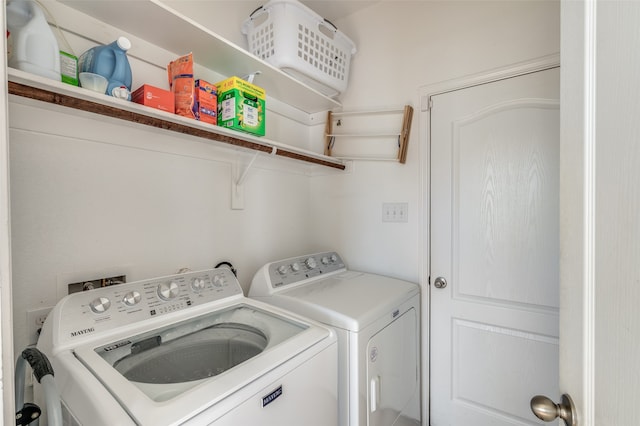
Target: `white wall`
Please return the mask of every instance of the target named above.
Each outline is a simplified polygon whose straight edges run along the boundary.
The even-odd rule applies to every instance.
[[[175,272],[179,267],[206,268],[225,258],[238,267],[245,290],[257,267],[269,260],[322,249],[337,249],[352,267],[419,281],[420,205],[420,156],[424,154],[418,87],[559,51],[559,5],[558,1],[438,2],[384,1],[334,23],[355,41],[359,51],[353,59],[349,91],[343,95],[344,110],[409,105],[416,107],[407,163],[356,162],[349,173],[310,178],[295,172],[287,172],[264,163],[248,175],[245,211],[229,210],[230,160],[220,161],[197,142],[98,122],[90,118],[72,122],[58,113],[12,103],[10,111],[14,327],[16,352],[26,345],[26,310],[55,304],[68,281],[94,278],[95,273],[124,271],[130,280]],[[306,144],[310,133],[312,147],[321,152],[323,124],[308,129],[272,113],[268,119],[276,133],[267,136],[293,144]],[[409,222],[405,224],[381,223],[382,202],[408,202]],[[164,64],[136,64],[134,87],[143,82],[160,83],[164,80]],[[106,137],[143,140],[141,149],[110,144]],[[221,33],[238,42],[235,26],[227,24]],[[71,38],[79,53],[91,43]],[[184,155],[178,145],[188,143],[190,155]],[[150,150],[149,141],[168,148]],[[244,10],[236,17],[241,21],[246,14]]]
[[[219,148],[197,139],[139,127],[76,112],[72,115],[60,108],[12,98],[9,113],[14,348],[17,355],[29,343],[26,311],[52,306],[66,293],[68,283],[125,273],[129,281],[170,274],[185,266],[194,270],[212,267],[222,260],[230,261],[238,270],[240,283],[247,291],[255,270],[268,261],[296,255],[311,250],[310,239],[300,237],[308,234],[310,211],[308,169],[293,161],[260,157],[245,178],[245,209],[231,210],[232,165],[239,164],[241,171],[248,159],[234,149]],[[122,34],[119,30],[97,24],[54,2],[46,2],[63,28],[71,28],[87,38],[67,33],[68,40],[77,56],[98,41],[105,43]],[[165,64],[178,56],[131,37],[133,45],[129,55],[134,77],[133,89],[145,82],[167,88]],[[309,127],[267,110],[267,138],[292,145],[307,147]],[[137,59],[143,48],[145,58],[158,57],[151,63]],[[197,68],[195,77],[216,78]]]
[[[426,219],[419,217],[421,198],[429,194],[420,194],[421,184],[420,157],[428,154],[420,127],[426,116],[420,112],[419,91],[420,87],[558,52],[560,47],[559,1],[383,1],[334,23],[357,44],[358,52],[353,58],[349,88],[343,97],[344,110],[398,107],[408,103],[414,106],[415,111],[406,164],[375,162],[357,162],[349,175],[312,178],[313,223],[318,224],[314,242],[317,248],[331,247],[342,253],[350,267],[377,272],[419,282],[420,222]],[[381,223],[382,202],[409,202],[409,223]],[[322,126],[316,126],[316,149],[321,149]]]
[[[265,262],[308,250],[307,240],[296,236],[305,234],[309,215],[309,186],[308,177],[260,168],[251,169],[245,181],[245,210],[230,210],[231,166],[207,152],[212,147],[197,141],[100,122],[91,118],[71,118],[67,115],[11,102],[9,114],[11,118],[10,145],[14,326],[16,351],[28,344],[25,340],[26,310],[54,305],[65,294],[68,283],[125,273],[129,281],[174,273],[185,266],[194,270],[212,267],[221,260],[230,260],[239,271],[239,277],[246,290],[255,270]],[[126,139],[145,141],[133,147],[114,145],[112,140]],[[280,198],[281,193],[296,195]]]

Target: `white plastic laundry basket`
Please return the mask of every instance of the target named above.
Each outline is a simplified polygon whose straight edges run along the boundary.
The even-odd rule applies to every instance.
[[[296,0],[271,0],[255,11],[251,15],[242,25],[242,31],[247,37],[250,52],[320,92],[330,97],[335,97],[344,91],[348,84],[351,56],[356,53],[356,47],[352,41],[332,24]]]

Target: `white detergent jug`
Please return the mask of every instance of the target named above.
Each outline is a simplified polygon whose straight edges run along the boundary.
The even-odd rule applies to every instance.
[[[9,0],[6,5],[7,23],[12,49],[8,64],[11,67],[59,81],[61,80],[59,48],[55,37],[45,18],[43,11],[33,0]]]

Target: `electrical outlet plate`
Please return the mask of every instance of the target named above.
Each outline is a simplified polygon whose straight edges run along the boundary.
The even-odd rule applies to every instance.
[[[383,203],[382,208],[382,222],[408,222],[408,203],[404,202],[405,203]]]
[[[43,308],[35,309],[27,311],[27,322],[28,344],[32,345],[36,344],[39,336],[39,331],[44,323],[49,313],[53,307],[47,307]]]

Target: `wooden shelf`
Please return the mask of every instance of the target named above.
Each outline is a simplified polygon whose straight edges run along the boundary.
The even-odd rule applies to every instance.
[[[96,93],[80,88],[33,75],[14,69],[9,69],[8,74],[9,78],[8,89],[9,94],[68,108],[72,110],[78,110],[164,130],[197,137],[213,142],[274,155],[340,170],[345,170],[346,166],[342,161],[309,151],[265,139],[215,126],[108,96]]]
[[[114,5],[112,0],[60,0],[60,3],[167,50],[176,53],[176,57],[192,51],[195,62],[211,70],[228,77],[246,75],[260,71],[260,86],[266,90],[267,95],[309,114],[328,111],[342,105],[336,100],[328,97],[285,73],[191,19],[158,0],[142,0],[126,2],[126,10]]]

